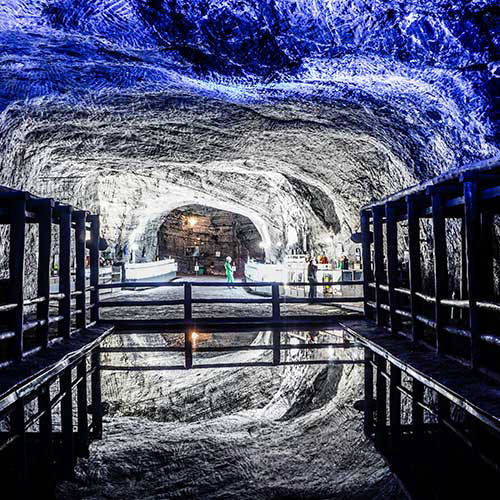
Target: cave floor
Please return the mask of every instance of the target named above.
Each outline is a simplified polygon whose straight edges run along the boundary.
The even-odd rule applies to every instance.
[[[75,481],[59,484],[57,496],[62,499],[78,498],[93,499],[156,499],[185,498],[208,499],[314,499],[318,498],[355,499],[390,499],[405,498],[395,477],[363,433],[363,417],[360,403],[363,396],[363,369],[361,365],[302,365],[232,369],[224,368],[160,371],[102,372],[103,399],[110,410],[105,418],[103,439],[92,443],[89,458],[78,461]],[[173,345],[182,341],[182,335],[136,332],[112,335],[107,342],[108,346]],[[200,345],[271,344],[271,332],[257,331],[237,335],[211,334],[198,339]],[[110,363],[113,356],[120,358],[120,364],[179,364],[182,353],[149,353],[103,354],[103,364]],[[236,363],[270,360],[271,352],[266,350],[222,353],[195,353],[196,357],[221,363]],[[197,306],[201,315],[271,315],[267,305],[224,305]],[[161,288],[115,294],[111,300],[174,298],[183,292],[178,288]],[[192,295],[207,297],[252,297],[244,289],[200,288]],[[328,314],[339,309],[321,305],[293,304],[288,306],[291,314]],[[288,360],[317,359],[333,354],[317,351],[291,349],[281,353]],[[141,308],[135,311],[110,309],[102,316],[145,318],[151,313]],[[282,343],[301,343],[311,341],[310,331],[282,333]],[[343,331],[315,331],[313,341],[324,342],[338,341]],[[363,355],[359,348],[335,352],[335,358],[356,360]],[[168,318],[177,312],[157,307]]]

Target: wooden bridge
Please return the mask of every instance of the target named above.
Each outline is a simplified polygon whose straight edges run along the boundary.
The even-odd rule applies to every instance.
[[[183,369],[253,366],[277,366],[290,363],[282,359],[282,331],[312,329],[344,331],[342,341],[294,345],[294,349],[362,349],[363,357],[351,360],[311,359],[309,363],[363,363],[365,376],[364,418],[365,432],[387,458],[413,497],[427,498],[429,485],[434,482],[437,497],[449,495],[453,488],[462,493],[461,480],[454,480],[452,489],[446,481],[468,467],[485,484],[493,484],[500,476],[498,449],[500,438],[500,337],[497,324],[500,313],[498,255],[500,200],[500,165],[497,159],[457,169],[361,209],[364,280],[360,296],[313,299],[317,303],[338,306],[321,315],[283,315],[282,304],[308,304],[309,299],[284,297],[279,290],[285,283],[251,283],[270,290],[270,297],[226,298],[193,298],[193,288],[228,286],[218,282],[122,283],[99,283],[99,217],[66,205],[7,188],[0,189],[0,234],[8,249],[8,265],[0,285],[0,467],[3,484],[11,483],[20,494],[37,491],[53,497],[55,481],[72,477],[77,459],[89,454],[89,442],[102,436],[101,370]],[[267,350],[273,354],[271,361],[248,364],[193,364],[193,332],[234,332],[245,331],[272,331],[272,344],[264,346],[205,346],[199,352]],[[183,366],[157,366],[101,365],[101,353],[182,351]],[[183,347],[111,347],[102,345],[111,335],[151,331],[183,334]],[[194,315],[197,304],[262,304],[271,309],[270,317],[255,316],[218,318]],[[113,287],[133,290],[171,286],[183,291],[180,298],[147,300],[102,298],[99,291]],[[183,316],[140,319],[104,318],[104,310],[121,311],[147,307],[182,307]],[[51,253],[57,245],[59,257],[59,292],[50,293]],[[364,315],[341,310],[345,303],[362,301]],[[90,263],[90,280],[86,280],[85,265],[88,255]],[[340,286],[360,283],[341,281]],[[52,241],[54,227],[58,236]]]

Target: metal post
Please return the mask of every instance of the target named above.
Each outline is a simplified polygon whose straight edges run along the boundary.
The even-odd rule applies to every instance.
[[[69,206],[60,206],[58,211],[59,215],[59,292],[65,296],[59,302],[59,313],[63,318],[58,324],[58,334],[64,338],[69,338],[71,330],[71,272],[70,268],[71,254],[71,224],[72,208]]]
[[[15,334],[15,342],[14,355],[15,359],[21,359],[23,354],[23,334],[24,312],[24,277],[25,255],[25,236],[26,214],[26,198],[24,193],[22,193],[23,197],[13,201],[10,213],[10,241],[9,264],[9,276],[10,280],[9,293],[10,302],[17,304],[12,314],[12,328]]]
[[[37,319],[42,323],[38,328],[38,333],[42,348],[46,348],[48,344],[49,321],[50,273],[50,265],[52,238],[52,222],[53,200],[49,199],[40,200],[39,213],[39,246],[38,269],[38,297],[45,297],[44,301],[37,304]]]
[[[81,311],[76,317],[76,324],[77,328],[86,328],[86,289],[85,266],[86,242],[86,211],[78,211],[73,213],[73,218],[75,221],[75,257],[76,265],[75,290],[79,293],[76,296],[76,309]]]
[[[91,317],[90,315],[91,322],[99,321],[99,249],[100,227],[99,215],[94,214],[90,216],[91,230],[90,253],[90,284],[91,288],[90,299],[92,307],[91,308]]]

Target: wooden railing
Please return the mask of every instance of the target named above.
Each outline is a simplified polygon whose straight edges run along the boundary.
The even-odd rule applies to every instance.
[[[254,323],[273,324],[278,326],[284,322],[291,322],[299,318],[291,316],[281,316],[281,304],[308,304],[363,303],[363,296],[353,297],[336,296],[316,298],[288,297],[280,295],[280,287],[287,286],[311,286],[318,287],[352,285],[363,286],[363,281],[344,281],[326,284],[322,283],[300,283],[292,282],[288,283],[274,282],[252,282],[250,286],[261,288],[271,288],[271,294],[269,298],[258,297],[234,298],[221,297],[201,298],[193,298],[193,288],[205,287],[226,288],[230,285],[226,282],[204,281],[174,281],[170,282],[152,282],[114,283],[100,284],[97,289],[101,290],[113,288],[132,289],[170,287],[183,288],[183,298],[179,299],[138,300],[124,300],[102,301],[97,298],[98,310],[105,308],[112,308],[183,305],[184,317],[178,319],[128,320],[112,319],[113,323],[117,326],[154,326],[159,324],[181,326],[188,324],[232,323],[247,324]],[[246,316],[218,318],[193,318],[193,307],[196,304],[272,304],[272,313],[270,317],[256,317]],[[304,322],[321,321],[329,321],[328,315],[318,316],[303,315]],[[250,284],[243,282],[230,283],[231,287],[246,288]]]
[[[3,475],[2,480],[4,491],[15,491],[18,498],[55,498],[55,481],[72,478],[77,457],[88,457],[90,440],[102,437],[101,376],[100,372],[99,339],[66,356],[33,377],[21,382],[2,394],[0,401],[0,463]]]
[[[379,326],[389,328],[394,335],[399,334],[435,349],[437,353],[451,356],[476,370],[500,379],[499,359],[500,339],[498,328],[500,301],[494,275],[494,217],[500,214],[500,163],[498,159],[445,174],[423,185],[410,188],[364,208],[361,213],[364,276],[365,316],[376,321]],[[457,242],[461,253],[460,285],[457,290],[450,289],[448,259],[451,240],[447,220],[459,221],[461,240]],[[422,259],[420,219],[428,219],[432,228],[433,292],[425,291],[422,274],[432,267]],[[399,232],[404,230],[407,238],[408,266],[407,286],[402,282],[400,272],[402,247],[398,248],[403,239]]]
[[[71,206],[60,204],[51,199],[38,198],[25,192],[0,187],[0,222],[9,232],[9,248],[8,277],[0,282],[0,361],[0,367],[8,365],[40,350],[46,349],[56,338],[68,339],[72,335],[95,323],[97,319],[96,300],[97,295],[99,256],[99,217],[82,210],[74,210]],[[28,251],[26,247],[26,234],[31,226],[38,226],[38,236],[36,280],[36,297],[25,298],[25,262]],[[50,274],[53,224],[59,227],[59,292],[50,294]],[[73,239],[75,259],[75,290],[71,292],[71,249]],[[90,287],[85,284],[85,264],[88,245],[89,249],[91,270]],[[31,306],[36,306],[36,312],[30,313],[27,309]],[[86,231],[91,233],[90,242],[86,241]]]

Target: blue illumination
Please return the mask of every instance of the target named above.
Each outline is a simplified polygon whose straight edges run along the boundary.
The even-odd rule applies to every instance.
[[[278,93],[299,95],[314,94],[311,85],[330,87],[329,96],[344,98],[366,92],[383,100],[395,93],[430,92],[443,101],[451,101],[449,112],[455,106],[465,115],[475,116],[482,123],[488,123],[500,73],[497,60],[499,39],[498,12],[495,0],[458,1],[300,0],[14,0],[0,2],[0,109],[16,100],[48,95],[68,95],[77,97],[83,93],[121,90],[161,90],[181,85],[202,93],[209,92],[247,99],[258,98],[258,88],[279,89]],[[443,118],[438,110],[433,110],[437,121]]]

